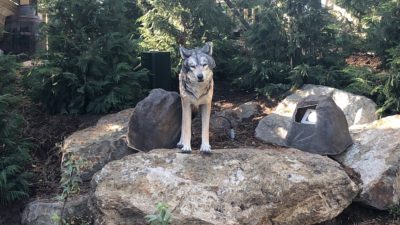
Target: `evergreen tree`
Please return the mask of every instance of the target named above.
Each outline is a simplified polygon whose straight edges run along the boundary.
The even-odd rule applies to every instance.
[[[225,76],[229,69],[229,65],[232,61],[235,53],[234,44],[229,36],[232,30],[233,23],[230,17],[223,12],[223,8],[217,4],[215,0],[205,0],[201,1],[191,0],[179,0],[175,1],[165,0],[140,0],[140,7],[144,13],[139,20],[141,24],[140,32],[142,40],[140,44],[143,50],[167,51],[171,52],[174,75],[178,74],[180,69],[178,65],[180,58],[178,51],[179,44],[191,48],[201,46],[208,41],[212,41],[214,45],[214,56],[217,61],[222,63],[217,65],[216,76]]]
[[[388,64],[392,56],[389,51],[389,49],[396,48],[396,46],[400,45],[400,1],[384,1],[377,6],[376,10],[372,15],[366,16],[365,20],[369,20],[368,33],[368,44],[373,51],[382,59],[383,67],[387,68],[391,65]]]
[[[246,34],[246,46],[250,48],[250,56],[245,59],[247,65],[252,65],[235,81],[238,85],[247,89],[252,88],[265,95],[272,96],[286,92],[291,87],[296,88],[305,83],[321,84],[335,86],[340,86],[342,83],[340,76],[336,71],[336,67],[342,65],[344,61],[338,50],[340,46],[336,40],[339,35],[339,30],[331,25],[336,22],[326,9],[322,8],[320,1],[316,0],[301,1],[297,0],[283,1],[270,1],[266,0],[254,2],[248,5],[259,9],[257,21]],[[243,2],[237,4],[245,4],[244,0]]]
[[[190,0],[179,0],[175,1],[161,0],[141,0],[140,5],[145,14],[139,20],[142,24],[140,31],[143,39],[142,46],[148,50],[166,50],[175,52],[178,45],[197,46],[207,41],[211,41],[222,37],[231,31],[232,25],[230,18],[222,12],[222,10],[217,4],[215,0],[206,0],[202,1]]]
[[[26,79],[31,89],[31,94],[34,99],[42,102],[46,110],[52,113],[103,113],[132,106],[142,98],[147,86],[145,71],[138,71],[134,68],[139,64],[137,46],[138,31],[135,22],[140,13],[135,2],[128,0],[106,0],[102,1],[80,0],[48,0],[45,5],[48,9],[49,17],[49,22],[44,31],[48,35],[49,51],[40,58],[45,63],[34,69]]]

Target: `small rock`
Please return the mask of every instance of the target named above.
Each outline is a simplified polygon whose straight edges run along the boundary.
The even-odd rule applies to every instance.
[[[238,114],[238,116],[241,120],[246,119],[248,119],[252,117],[257,114],[259,110],[259,106],[257,102],[247,102],[243,104],[242,104],[233,110]]]
[[[22,225],[57,225],[62,224],[56,219],[61,217],[61,212],[64,208],[64,214],[63,212],[64,219],[75,217],[79,218],[89,216],[90,212],[87,205],[89,197],[88,195],[82,195],[80,196],[70,197],[65,204],[65,206],[63,207],[64,202],[59,200],[43,199],[33,201],[27,204],[22,214],[21,221]]]

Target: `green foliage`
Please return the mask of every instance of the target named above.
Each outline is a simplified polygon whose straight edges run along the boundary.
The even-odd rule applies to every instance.
[[[76,218],[78,217],[70,217],[65,219],[60,216],[59,214],[55,213],[54,212],[51,216],[51,219],[53,223],[53,225],[60,225],[58,224],[67,225],[89,225],[93,224],[91,221],[90,217]]]
[[[13,93],[15,90],[15,85],[14,85],[16,78],[16,74],[19,67],[19,62],[18,64],[15,56],[1,55],[0,56],[0,75],[1,73],[0,80],[0,94]]]
[[[344,70],[351,80],[351,84],[346,87],[346,90],[359,94],[365,95],[374,99],[380,108],[377,112],[380,114],[392,114],[400,112],[400,94],[399,90],[400,80],[400,36],[398,35],[400,31],[400,2],[389,0],[368,0],[363,2],[352,0],[341,0],[337,2],[352,13],[361,20],[361,24],[367,36],[366,45],[366,50],[373,52],[382,60],[382,67],[384,71],[378,73],[366,68],[362,69],[350,68]]]
[[[176,1],[160,0],[141,0],[140,6],[145,13],[139,20],[142,24],[140,30],[143,40],[141,44],[144,49],[151,50],[166,50],[176,52],[177,44],[192,46],[198,46],[206,41],[215,39],[229,32],[232,26],[230,19],[223,13],[221,8],[217,6],[216,1],[212,0],[197,1],[193,0],[180,0]]]
[[[394,205],[388,208],[390,209],[388,210],[390,215],[396,219],[400,217],[400,205]]]
[[[380,95],[376,101],[380,107],[377,113],[384,114],[395,114],[400,112],[400,44],[388,50],[387,51],[389,55],[388,63],[389,67],[389,71],[385,74],[384,78],[384,82],[375,88],[375,92]]]
[[[342,70],[344,75],[348,78],[349,83],[345,86],[344,90],[357,94],[366,96],[372,99],[376,102],[379,107],[377,113],[381,115],[394,114],[400,112],[400,71],[392,71],[376,73],[367,67],[358,68],[356,67],[347,67]]]
[[[289,60],[287,52],[288,42],[287,32],[285,31],[283,13],[282,9],[271,4],[270,6],[262,7],[260,14],[259,21],[251,27],[251,28],[245,35],[245,44],[249,50],[246,54],[241,57],[242,63],[237,63],[240,67],[240,76],[233,82],[238,86],[245,89],[256,90],[261,93],[268,96],[274,95],[282,91],[283,92],[289,89],[291,85],[288,85],[287,75],[290,70],[290,65],[287,63]]]
[[[20,97],[14,95],[15,91],[14,85],[16,77],[16,71],[19,66],[14,56],[0,56],[0,141],[0,204],[5,205],[24,198],[28,197],[29,179],[31,174],[25,171],[25,167],[30,162],[29,148],[29,144],[22,136],[22,130],[23,120],[21,116],[17,114],[16,107],[20,99]]]
[[[242,71],[245,71],[246,65],[244,65],[242,60],[241,51],[242,46],[240,46],[236,40],[226,37],[222,39],[218,39],[213,41],[213,56],[217,63],[217,65],[213,72],[214,72],[214,77],[228,80],[232,80],[236,75]]]
[[[329,57],[334,57],[336,52],[331,51],[332,48],[337,48],[335,40],[337,31],[333,29],[333,28],[330,24],[338,21],[334,21],[332,17],[325,8],[322,8],[320,0],[309,0],[305,1],[291,0],[286,2],[285,14],[286,12],[289,18],[287,22],[289,43],[288,48],[288,52],[290,59],[291,66],[294,67],[301,64],[307,64],[311,66],[314,66],[318,64],[327,67],[331,66],[335,60],[329,60]]]
[[[377,86],[374,90],[375,93],[379,95],[378,100],[377,98],[377,103],[380,107],[377,112],[377,113],[382,114],[386,113],[393,114],[400,112],[400,71],[396,71],[398,72],[390,73],[386,78],[386,80],[384,84]]]
[[[46,110],[51,113],[103,113],[132,106],[143,97],[148,85],[146,71],[134,69],[138,65],[137,40],[138,32],[135,25],[135,18],[140,14],[135,2],[127,0],[114,1],[110,0],[101,1],[81,0],[49,0],[47,4],[49,12],[49,23],[44,29],[49,39],[49,52],[41,56],[42,64],[32,70],[30,74],[25,78],[25,82],[30,89],[30,94],[34,100],[42,102]]]
[[[313,0],[305,1],[291,0],[293,1],[259,1],[259,6],[252,5],[260,10],[257,22],[252,27],[245,35],[246,46],[250,51],[241,58],[243,62],[235,65],[243,65],[241,73],[234,83],[242,88],[255,90],[270,97],[284,93],[291,88],[295,89],[306,83],[319,84],[333,86],[340,86],[343,82],[340,71],[340,67],[343,63],[343,52],[338,51],[346,42],[345,38],[338,40],[341,35],[340,26],[333,26],[334,18],[321,6],[320,1]]]
[[[359,95],[363,95],[371,98],[376,99],[376,96],[373,94],[376,93],[376,87],[380,85],[384,82],[385,74],[377,75],[370,67],[359,67],[349,66],[342,69],[342,71],[349,80],[351,82],[343,89],[345,90]]]
[[[169,208],[167,204],[159,202],[156,206],[157,210],[156,214],[150,215],[148,215],[144,218],[146,218],[148,223],[150,223],[150,225],[167,225],[171,224],[171,213],[168,208]]]
[[[354,16],[360,19],[361,19],[369,15],[376,10],[380,3],[384,2],[387,0],[381,1],[383,0],[365,0],[361,1],[357,0],[337,0],[336,3],[337,4],[347,9]]]
[[[231,31],[233,24],[231,19],[224,13],[222,8],[218,6],[215,0],[205,0],[201,1],[191,0],[179,0],[175,1],[165,0],[140,0],[139,6],[145,14],[137,20],[141,23],[140,32],[142,40],[140,44],[143,50],[170,51],[172,58],[172,65],[174,73],[178,73],[180,69],[178,66],[180,59],[178,51],[179,45],[183,45],[189,48],[197,47],[202,45],[207,41],[213,41],[215,48],[214,53],[216,53],[215,57],[218,62],[222,59],[221,62],[231,57],[230,52],[235,51],[232,46],[226,48],[231,42],[227,37]],[[217,50],[223,50],[217,54]],[[221,66],[220,69],[228,67]]]
[[[68,154],[66,154],[63,163],[62,162],[63,167],[60,184],[62,191],[61,195],[58,197],[61,199],[65,199],[69,196],[73,194],[77,194],[81,191],[79,186],[82,182],[81,177],[81,169],[84,167],[85,163],[81,158],[76,156],[72,156]]]
[[[391,1],[387,0],[385,1],[381,1],[373,13],[365,17],[368,22],[368,45],[383,61],[383,66],[387,68],[389,67],[388,63],[390,60],[391,55],[388,49],[392,49],[400,44],[400,36],[398,35],[400,32],[400,1]]]

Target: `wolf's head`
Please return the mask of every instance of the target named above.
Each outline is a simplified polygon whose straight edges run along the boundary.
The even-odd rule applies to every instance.
[[[215,66],[215,62],[211,55],[212,55],[212,43],[208,42],[201,48],[189,49],[183,48],[185,47],[180,46],[180,54],[184,61],[182,66],[182,70],[187,76],[190,81],[195,82],[201,82],[211,80],[213,76],[212,70]]]

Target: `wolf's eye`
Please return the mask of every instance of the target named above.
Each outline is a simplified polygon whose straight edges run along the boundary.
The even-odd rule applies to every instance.
[[[195,66],[194,65],[190,65],[190,68],[195,69]]]
[[[206,64],[202,64],[203,67],[206,67],[208,65]]]

